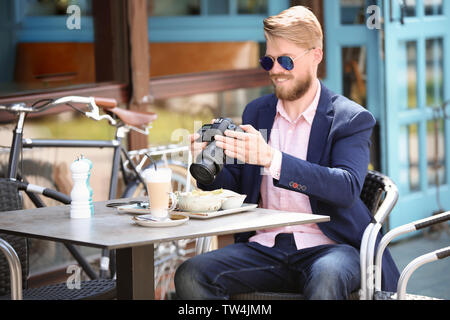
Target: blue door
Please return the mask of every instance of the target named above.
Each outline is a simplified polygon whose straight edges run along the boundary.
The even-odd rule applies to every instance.
[[[383,0],[384,30],[384,56],[379,57],[384,63],[384,106],[381,117],[383,122],[383,171],[395,181],[400,191],[399,201],[390,217],[390,228],[429,216],[440,209],[450,210],[450,190],[449,186],[450,176],[450,120],[444,120],[437,110],[446,101],[450,100],[450,1],[408,0]]]

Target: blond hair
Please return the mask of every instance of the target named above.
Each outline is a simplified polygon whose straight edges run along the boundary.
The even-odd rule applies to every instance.
[[[304,6],[295,6],[281,12],[280,14],[268,17],[264,21],[264,28],[266,39],[269,39],[273,37],[279,37],[292,42],[305,49],[318,48],[323,48],[323,32],[320,23],[314,13]]]

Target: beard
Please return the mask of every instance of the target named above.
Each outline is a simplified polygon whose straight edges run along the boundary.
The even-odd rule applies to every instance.
[[[271,76],[273,86],[275,89],[275,93],[278,99],[288,101],[294,101],[303,97],[310,88],[312,83],[312,77],[308,74],[306,79],[303,80],[299,79],[295,80],[292,76],[280,75],[275,74]],[[277,86],[274,79],[278,77],[287,78],[291,81],[294,79],[292,86],[288,88],[281,86]]]

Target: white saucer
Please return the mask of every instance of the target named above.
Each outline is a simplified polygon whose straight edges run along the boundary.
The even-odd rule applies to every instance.
[[[141,226],[148,227],[168,227],[177,226],[183,224],[189,220],[189,217],[187,216],[182,215],[178,214],[170,214],[170,217],[162,221],[150,220],[146,218],[152,218],[152,216],[151,215],[147,215],[133,216],[132,218],[135,223]]]

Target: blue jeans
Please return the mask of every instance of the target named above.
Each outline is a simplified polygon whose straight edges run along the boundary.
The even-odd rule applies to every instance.
[[[175,274],[175,285],[178,298],[187,300],[202,299],[228,299],[232,294],[254,292],[279,292],[302,293],[306,299],[317,300],[345,300],[349,294],[360,288],[360,272],[359,253],[354,247],[342,244],[334,245],[323,245],[315,247],[297,250],[294,239],[293,234],[278,234],[273,248],[266,247],[255,242],[241,243],[236,243],[217,250],[193,257],[180,265]]]

